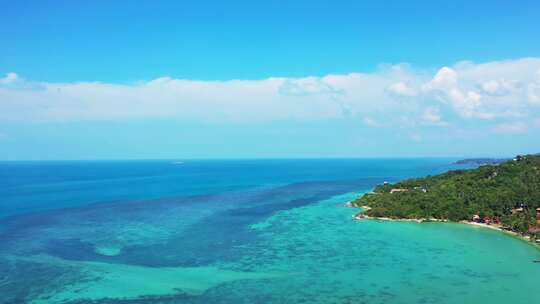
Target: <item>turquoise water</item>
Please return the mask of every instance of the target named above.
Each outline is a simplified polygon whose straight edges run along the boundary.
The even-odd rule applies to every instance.
[[[471,303],[479,301],[494,303],[540,303],[538,288],[540,264],[531,262],[540,258],[540,250],[522,241],[498,232],[459,224],[353,221],[351,216],[358,211],[343,204],[383,181],[436,173],[455,168],[448,159],[414,159],[410,160],[315,160],[205,161],[0,163],[0,303]]]

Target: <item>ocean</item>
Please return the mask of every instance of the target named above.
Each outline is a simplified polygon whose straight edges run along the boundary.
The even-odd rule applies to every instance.
[[[538,282],[540,275],[540,250],[523,241],[496,231],[459,224],[366,221],[353,221],[352,216],[359,210],[346,207],[346,203],[385,181],[393,182],[410,177],[429,175],[466,167],[452,164],[456,159],[427,158],[418,159],[206,160],[4,162],[0,162],[0,303],[206,303],[443,303],[539,303]]]

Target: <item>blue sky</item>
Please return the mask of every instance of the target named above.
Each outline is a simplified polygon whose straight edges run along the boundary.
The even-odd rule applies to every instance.
[[[149,1],[0,1],[0,159],[217,158],[254,157],[343,157],[500,156],[540,151],[540,67],[540,5],[535,1],[372,1]]]

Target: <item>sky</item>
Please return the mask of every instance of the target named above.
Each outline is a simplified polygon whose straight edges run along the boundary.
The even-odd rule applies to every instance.
[[[540,5],[537,1],[118,1],[0,1],[0,160],[135,159],[381,157],[496,157],[540,152]]]

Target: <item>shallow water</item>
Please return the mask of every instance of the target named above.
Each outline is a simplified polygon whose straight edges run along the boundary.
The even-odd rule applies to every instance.
[[[540,258],[540,250],[522,241],[495,231],[458,224],[354,221],[350,218],[357,210],[345,207],[344,203],[383,181],[435,173],[451,169],[449,159],[404,160],[222,161],[176,162],[0,163],[1,190],[0,253],[0,303],[472,303],[480,299],[493,303],[538,303],[540,298],[537,292],[540,265],[531,261]]]

